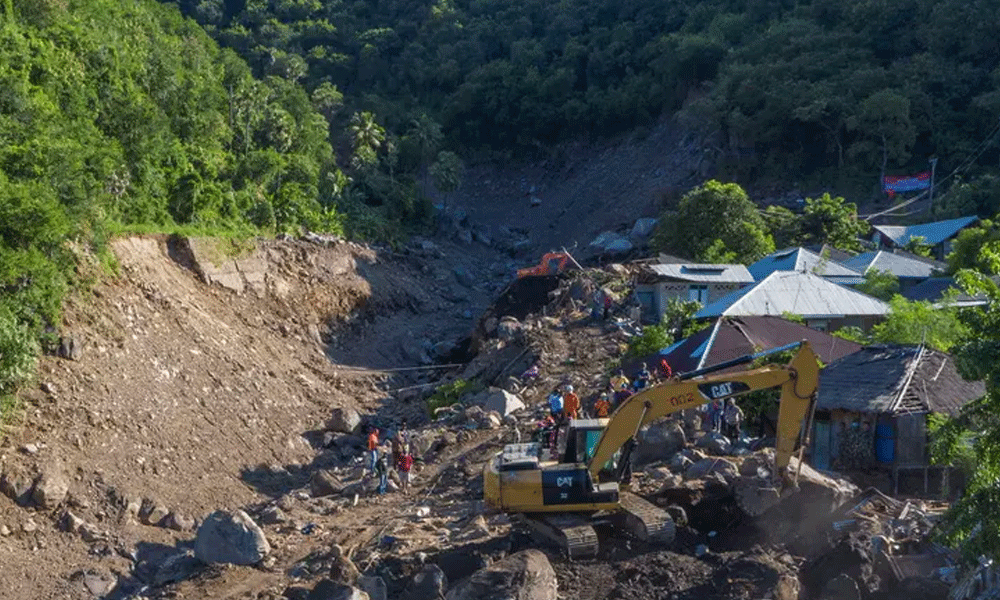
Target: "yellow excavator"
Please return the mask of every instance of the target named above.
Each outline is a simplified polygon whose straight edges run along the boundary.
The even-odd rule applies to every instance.
[[[741,509],[753,516],[759,516],[798,486],[795,477],[787,471],[796,447],[803,448],[814,410],[819,377],[818,358],[805,341],[738,358],[677,376],[634,395],[618,406],[609,418],[571,420],[558,437],[555,450],[536,442],[507,445],[484,466],[484,499],[489,506],[516,516],[548,541],[557,543],[570,558],[597,555],[599,541],[593,525],[606,522],[630,532],[641,540],[660,545],[673,543],[675,524],[667,512],[628,491],[631,457],[640,428],[659,418],[713,401],[765,389],[781,388],[774,468],[766,481],[739,481],[735,492]],[[750,363],[765,356],[798,348],[788,365],[772,364],[745,371],[718,373],[736,366]]]

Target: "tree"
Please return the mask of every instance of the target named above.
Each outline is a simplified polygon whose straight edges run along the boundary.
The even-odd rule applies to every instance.
[[[859,114],[848,120],[847,127],[857,132],[862,137],[848,150],[855,156],[881,161],[880,182],[885,175],[889,160],[902,165],[910,156],[910,149],[916,138],[916,129],[910,118],[910,100],[895,90],[885,89],[871,95],[861,103]]]
[[[803,222],[803,217],[782,206],[776,205],[770,205],[764,210],[763,216],[769,232],[773,239],[775,247],[781,249],[799,245],[801,243]]]
[[[375,120],[374,115],[370,112],[359,112],[352,116],[349,129],[352,137],[355,159],[364,165],[371,165],[376,162],[378,150],[385,140],[385,130]]]
[[[314,90],[311,96],[312,103],[317,110],[326,117],[328,121],[332,121],[335,116],[343,106],[344,100],[342,92],[334,85],[329,82],[324,82]]]
[[[877,324],[871,329],[871,336],[874,341],[882,343],[911,344],[925,343],[929,346],[946,353],[968,336],[969,328],[962,320],[957,309],[948,305],[947,301],[940,306],[935,306],[925,301],[910,301],[897,294],[890,302],[890,311],[885,321]]]
[[[846,203],[843,197],[831,197],[830,193],[825,193],[817,199],[806,198],[800,229],[802,240],[810,244],[829,244],[840,249],[857,251],[861,249],[859,237],[866,235],[869,228],[868,223],[858,219],[856,204]]]
[[[926,243],[926,238],[922,236],[913,236],[908,239],[903,248],[906,251],[924,257],[930,257],[932,249],[930,245]]]
[[[462,162],[458,155],[449,151],[441,151],[438,155],[436,160],[429,170],[435,186],[438,190],[446,194],[455,191],[460,185],[464,167]]]
[[[993,221],[987,219],[980,222],[979,226],[963,229],[952,243],[952,250],[946,258],[948,265],[947,272],[954,274],[964,269],[971,269],[989,275],[995,275],[1000,273],[996,266],[988,260],[992,255],[980,251],[990,243],[1000,240],[1000,226]]]
[[[940,525],[941,536],[945,542],[958,547],[969,562],[974,562],[980,555],[1000,559],[1000,479],[1000,287],[987,276],[974,270],[962,270],[957,276],[965,291],[970,294],[984,294],[991,302],[980,311],[969,311],[962,314],[966,331],[955,351],[956,363],[963,376],[971,380],[983,380],[986,385],[986,396],[966,405],[957,419],[936,426],[932,440],[933,457],[938,463],[951,464],[970,448],[975,460],[967,461],[971,471],[964,494],[946,513]],[[982,247],[978,263],[1000,265],[1000,242],[993,241]]]
[[[423,190],[426,195],[429,172],[429,163],[442,142],[443,137],[440,125],[432,119],[425,113],[421,113],[419,117],[412,120],[410,130],[407,136],[408,140],[416,147],[418,156],[418,168],[424,171]]]
[[[685,301],[678,298],[670,298],[667,302],[661,322],[676,343],[703,329],[706,325],[696,322],[693,318],[701,307],[701,303],[694,301]]]
[[[648,325],[643,328],[641,333],[630,340],[626,354],[629,358],[654,354],[673,343],[673,339],[667,325]]]
[[[898,294],[900,289],[900,285],[898,277],[888,271],[884,271],[877,269],[871,269],[865,275],[864,281],[857,286],[857,290],[881,300],[888,301]]]
[[[734,183],[724,184],[714,179],[686,193],[680,201],[676,212],[663,214],[653,240],[654,246],[669,253],[704,260],[717,257],[725,252],[731,253],[732,259],[739,262],[750,263],[775,250],[774,243],[758,209],[739,185]]]

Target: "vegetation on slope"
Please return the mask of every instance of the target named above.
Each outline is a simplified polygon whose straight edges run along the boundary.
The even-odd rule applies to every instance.
[[[75,272],[79,251],[100,250],[109,233],[122,228],[163,231],[185,227],[220,232],[291,229],[300,226],[337,232],[341,226],[331,182],[343,176],[336,167],[325,121],[301,87],[283,78],[255,79],[244,61],[230,50],[223,50],[194,22],[183,18],[176,9],[153,2],[118,2],[114,0],[1,0],[0,9],[0,396],[7,396],[30,375],[35,339],[44,338],[58,326],[61,298],[77,278]]]
[[[258,73],[302,82],[308,90],[336,90],[343,95],[342,122],[355,110],[371,111],[391,131],[404,135],[415,118],[428,114],[456,147],[511,152],[581,135],[606,134],[649,125],[658,115],[681,108],[721,133],[718,154],[735,178],[780,177],[785,181],[836,183],[843,192],[853,183],[871,191],[881,171],[926,169],[928,157],[937,156],[942,174],[961,166],[965,175],[997,162],[997,146],[977,147],[1000,115],[999,42],[993,27],[1000,2],[901,0],[845,3],[826,0],[746,2],[731,0],[674,1],[544,0],[412,0],[388,2],[323,2],[316,0],[172,0],[225,44],[243,55]]]

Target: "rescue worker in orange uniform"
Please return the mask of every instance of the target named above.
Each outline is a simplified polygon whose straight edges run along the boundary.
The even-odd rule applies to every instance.
[[[597,401],[595,402],[594,407],[595,414],[597,418],[608,418],[611,407],[608,394],[604,391],[599,397]]]
[[[581,404],[578,396],[574,393],[572,385],[566,385],[563,397],[563,414],[566,419],[577,419],[578,417]]]

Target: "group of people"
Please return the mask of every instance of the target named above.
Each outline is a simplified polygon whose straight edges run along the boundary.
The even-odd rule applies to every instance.
[[[538,426],[545,439],[554,439],[559,426],[571,419],[588,418],[608,418],[614,409],[636,393],[673,375],[669,366],[664,359],[655,371],[650,371],[647,364],[643,363],[633,378],[629,379],[622,370],[610,378],[605,389],[598,393],[589,407],[583,405],[572,384],[566,383],[557,386],[548,396],[549,413]]]
[[[405,494],[409,492],[410,474],[415,461],[407,434],[407,424],[404,418],[399,428],[394,434],[387,436],[387,440],[380,440],[380,430],[374,426],[370,428],[367,440],[367,446],[369,458],[369,474],[378,478],[379,484],[377,490],[381,496],[387,492],[390,469],[395,469],[400,481],[400,489]]]
[[[730,398],[725,401],[717,399],[708,404],[705,412],[707,424],[706,430],[722,434],[734,441],[740,438],[744,419],[744,412],[736,403],[735,398]]]
[[[621,369],[610,378],[606,388],[597,394],[589,408],[583,405],[572,384],[565,383],[558,386],[547,396],[549,412],[539,425],[540,438],[554,447],[559,427],[571,419],[609,417],[614,410],[633,395],[661,382],[668,380],[674,375],[667,360],[662,359],[652,371],[644,362],[631,380]],[[740,437],[745,414],[732,397],[726,401],[717,399],[702,408],[703,430],[721,433],[734,440]],[[532,375],[538,376],[537,369]]]

